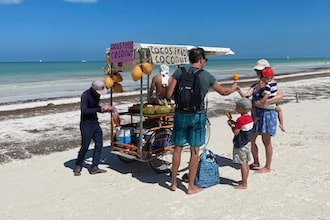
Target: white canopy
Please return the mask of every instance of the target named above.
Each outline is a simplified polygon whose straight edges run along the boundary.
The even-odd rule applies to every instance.
[[[200,47],[204,49],[207,56],[234,55],[234,52],[230,48],[198,46],[188,45],[162,44],[136,43],[132,41],[128,41],[126,42],[121,42],[115,43],[110,45],[111,49],[107,47],[106,53],[109,53],[111,62],[114,69],[120,71],[129,71],[138,63],[145,62],[150,62],[157,65],[165,64],[170,66],[173,65],[189,64],[189,59],[188,55],[190,50],[193,48]]]
[[[186,48],[188,51],[193,48],[199,47],[203,48],[208,56],[228,55],[233,55],[235,54],[230,48],[216,47],[198,46],[186,45],[161,44],[157,44],[139,43],[134,43],[134,48],[136,49],[140,48],[147,49],[150,47],[171,47]]]

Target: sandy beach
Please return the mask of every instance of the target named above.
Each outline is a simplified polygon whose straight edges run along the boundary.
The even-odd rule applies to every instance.
[[[221,179],[221,184],[206,189],[195,195],[187,195],[185,191],[187,186],[185,182],[180,183],[177,190],[173,192],[168,189],[170,178],[168,174],[157,174],[144,162],[123,163],[114,155],[110,153],[110,146],[109,114],[99,115],[104,134],[104,147],[100,167],[108,170],[106,174],[90,175],[85,168],[80,177],[74,177],[72,171],[80,142],[79,123],[80,113],[76,103],[48,105],[29,109],[20,107],[9,110],[1,106],[0,137],[0,219],[165,219],[317,219],[330,219],[330,175],[328,157],[330,150],[327,144],[330,140],[328,129],[330,125],[330,116],[328,112],[330,105],[330,82],[329,69],[319,74],[303,73],[292,78],[286,77],[276,79],[285,96],[281,106],[284,113],[286,132],[278,131],[273,140],[274,153],[271,173],[258,174],[251,170],[248,180],[248,190],[237,190],[232,187],[232,182],[240,180],[240,171],[237,165],[232,163],[232,132],[228,127],[223,112],[234,110],[234,101],[239,98],[238,94],[222,97],[213,92],[209,92],[209,115],[211,123],[211,138],[208,146],[217,156]],[[119,111],[125,111],[137,97],[133,97],[117,101]],[[259,137],[258,144],[260,151],[261,163],[264,164],[264,150]],[[250,82],[241,81],[242,90],[246,91]],[[85,163],[90,164],[92,158],[88,157]],[[87,155],[93,154],[90,149]],[[185,173],[180,173],[179,179]],[[235,119],[238,114],[233,114]]]

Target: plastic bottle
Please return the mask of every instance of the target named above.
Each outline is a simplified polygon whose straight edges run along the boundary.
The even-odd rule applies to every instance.
[[[152,93],[151,100],[152,103],[156,104],[157,103],[157,99],[156,90],[154,89]]]

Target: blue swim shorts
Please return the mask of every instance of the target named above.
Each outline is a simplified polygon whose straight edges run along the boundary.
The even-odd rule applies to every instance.
[[[206,127],[205,129],[206,121],[206,117],[205,113],[186,113],[176,112],[174,118],[174,126],[172,138],[173,142],[176,146],[182,146],[186,144],[188,144],[192,147],[199,147],[205,144],[206,134]]]

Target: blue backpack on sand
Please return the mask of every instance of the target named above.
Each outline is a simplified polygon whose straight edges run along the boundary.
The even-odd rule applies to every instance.
[[[199,162],[197,171],[194,183],[199,187],[206,188],[220,183],[219,168],[219,166],[216,160],[216,158],[214,154],[211,150],[205,148],[199,158]]]

